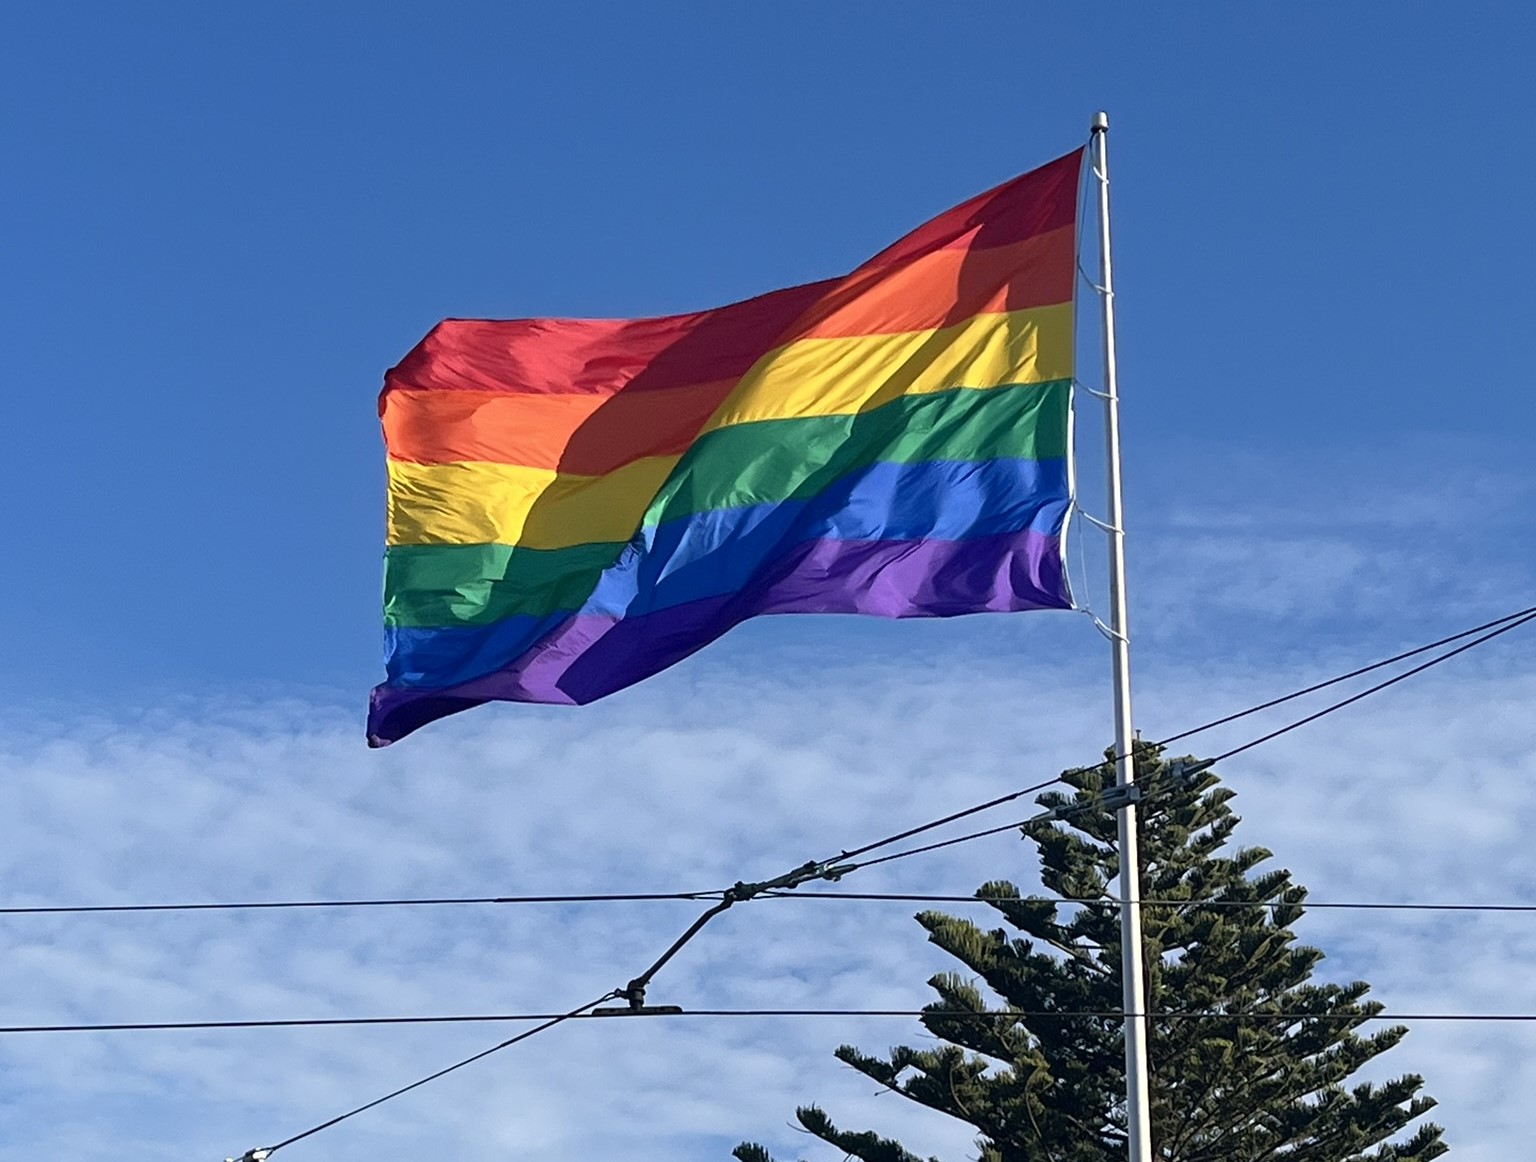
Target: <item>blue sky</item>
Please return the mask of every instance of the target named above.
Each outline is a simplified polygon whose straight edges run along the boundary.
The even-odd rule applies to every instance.
[[[383,467],[373,403],[382,374],[441,316],[646,315],[696,309],[844,271],[941,208],[1080,144],[1094,109],[1110,110],[1138,719],[1153,736],[1315,676],[1531,603],[1536,528],[1529,359],[1536,166],[1522,132],[1533,118],[1528,56],[1536,19],[1524,5],[1068,6],[892,3],[449,5],[11,5],[0,16],[0,260],[8,441],[0,488],[8,500],[0,725],[6,894],[33,901],[615,887],[776,873],[809,854],[1053,772],[1103,745],[1104,647],[1082,618],[1048,615],[921,624],[764,618],[673,672],[580,713],[496,706],[441,724],[382,756],[362,750],[362,705],[379,672]],[[542,1008],[585,999],[594,958],[618,978],[675,926],[671,916],[594,916],[278,923],[39,924],[6,928],[6,1020],[79,1019],[446,1010],[494,979],[485,1005]],[[1530,649],[1514,635],[1479,659],[1230,772],[1253,832],[1323,895],[1530,897]],[[464,1157],[565,1157],[622,1146],[634,1157],[718,1158],[739,1135],[780,1136],[794,1101],[851,1089],[827,1054],[849,1029],[765,1029],[739,1044],[700,1026],[592,1060],[592,1032],[343,1130],[307,1156],[358,1159],[387,1141]],[[147,1159],[237,1153],[495,1038],[463,1031],[268,1036],[254,1068],[239,1038],[3,1043],[0,1159],[55,1155],[105,1159],[125,1139]],[[1383,929],[1378,940],[1323,921],[1307,934],[1405,1008],[1515,1006],[1477,974],[1529,974],[1526,929]],[[913,1001],[932,966],[902,911],[838,918],[838,934],[872,951],[849,964],[808,948],[787,912],[771,924],[782,964],[742,922],[686,981],[714,1001],[831,974],[852,999],[900,974]],[[1536,1047],[1517,1030],[1416,1030],[1395,1064],[1427,1074],[1462,1157],[1493,1159],[1513,1148],[1478,1070],[1516,1077]],[[545,1083],[643,1061],[647,1089],[600,1130]],[[964,891],[1021,854],[1012,846],[965,857],[909,882]],[[1364,851],[1356,865],[1338,859],[1341,795]],[[935,1129],[932,1148],[962,1157],[966,1140]],[[514,1111],[532,1086],[538,1125]],[[665,843],[625,835],[636,817]]]

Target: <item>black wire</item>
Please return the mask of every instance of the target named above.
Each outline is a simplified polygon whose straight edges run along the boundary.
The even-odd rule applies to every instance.
[[[632,980],[620,994],[637,1005],[643,1003],[644,991],[655,975],[688,943],[701,932],[709,922],[738,902],[736,895],[729,895],[704,912],[646,969]]]
[[[1341,709],[1384,689],[1422,672],[1465,652],[1493,639],[1532,620],[1536,620],[1536,604],[1521,610],[1471,629],[1465,629],[1457,634],[1453,634],[1429,645],[1422,646],[1375,663],[1331,678],[1325,682],[1320,682],[1306,688],[1278,698],[1270,698],[1270,700],[1235,714],[1228,714],[1204,724],[1164,739],[1158,743],[1152,743],[1152,746],[1165,746],[1169,743],[1198,734],[1242,717],[1277,706],[1283,703],[1326,688],[1359,676],[1403,660],[1408,659],[1424,652],[1463,639],[1471,634],[1477,634],[1493,625],[1502,627],[1450,651],[1411,669],[1357,694],[1338,702],[1304,718],[1300,718],[1289,725],[1240,746],[1207,761],[1213,764],[1264,743],[1270,740],[1309,723]],[[919,827],[912,827],[872,843],[839,853],[837,860],[850,860],[858,855],[887,846],[892,843],[921,834],[936,827],[941,827],[956,820],[962,820],[970,815],[976,815],[1005,803],[1009,803],[1037,791],[1042,791],[1053,784],[1060,783],[1062,777],[1058,776],[1026,788],[1021,791],[1015,791],[972,807],[968,807],[964,810],[958,810],[951,815],[946,815],[940,820],[936,820]],[[921,852],[927,852],[950,846],[955,843],[964,843],[969,840],[977,840],[988,835],[994,835],[1021,825],[1016,823],[1012,823],[1002,827],[996,827],[952,840],[947,840],[942,843],[929,844],[925,847],[916,847],[908,852],[902,852],[875,860],[870,860],[858,865],[862,867],[871,867],[875,864],[906,857],[906,855],[917,855]],[[1107,760],[1113,763],[1125,755],[1115,755]]]
[[[698,901],[722,898],[725,892],[719,889],[688,892],[412,898],[392,898],[324,901],[261,901],[220,903],[0,906],[0,915],[84,914],[240,910],[391,907],[398,906],[555,904],[606,902]],[[843,852],[825,862],[839,862],[1035,793],[1061,781],[1059,776]],[[916,850],[924,851],[977,837],[973,835]],[[993,834],[1017,825],[1012,824],[978,834]],[[873,860],[859,866],[870,866],[884,860]]]
[[[1063,781],[1059,775],[1051,779],[1007,794],[922,825],[905,830],[882,839],[850,850],[843,850],[829,862],[840,862],[913,836],[1018,799]],[[884,860],[873,860],[858,866],[871,866]],[[947,842],[931,846],[936,847],[948,846]],[[978,834],[992,834],[996,831],[990,831]],[[933,848],[922,848],[916,850],[929,850]],[[1008,830],[1004,827],[995,830]]]
[[[1163,746],[1260,712],[1399,662],[1510,621],[1536,613],[1536,605],[1493,620],[1481,625],[1395,655],[1234,713],[1160,740],[1154,745]]]
[[[687,892],[623,893],[593,894],[359,899],[355,900],[214,902],[155,904],[0,906],[0,915],[26,915],[175,912],[197,911],[391,907],[404,906],[557,904],[668,901],[698,901],[718,899],[726,895],[722,889]],[[825,863],[839,862],[1035,793],[1061,781],[1059,776],[837,854]],[[966,837],[916,850],[923,851],[964,841]],[[993,834],[1017,825],[1012,824],[979,834]],[[869,866],[884,860],[874,860],[859,866]]]
[[[1460,646],[1349,697],[1205,761],[1213,765],[1324,717],[1418,674],[1521,626],[1536,620],[1536,612],[1532,612]]]
[[[665,893],[627,893],[557,896],[435,898],[132,905],[0,907],[0,915],[289,909],[351,908],[421,905],[532,904],[568,904],[598,902],[674,901],[693,902],[716,898],[721,891]],[[798,898],[947,903],[1000,902],[1013,897],[988,897],[969,894],[862,893],[797,889],[793,892],[767,892],[763,898]],[[1310,909],[1367,909],[1417,911],[1536,912],[1536,904],[1448,904],[1405,902],[1318,902],[1307,900],[1298,905]],[[1250,901],[1141,900],[1144,905],[1230,908],[1253,907],[1281,908],[1293,904]],[[946,842],[942,846],[1005,831],[1023,825],[1021,821]],[[1117,900],[1062,899],[1059,903],[1119,905]],[[859,866],[866,867],[880,861],[870,861]],[[908,854],[932,849],[928,846]]]
[[[80,906],[62,905],[0,907],[0,915],[78,914],[241,910],[388,907],[409,906],[464,905],[566,904],[603,902],[698,901],[723,896],[721,889],[697,892],[503,896],[276,901],[101,905]]]
[[[1499,627],[1404,672],[1241,745],[1201,762],[1201,767],[1208,767],[1256,747],[1362,700],[1421,673],[1508,632],[1536,620],[1536,606],[1530,612],[1513,615],[1514,620],[1506,619],[1491,623]],[[869,867],[996,834],[1037,821],[1044,817],[1032,819],[988,829],[907,850],[857,864],[858,868]],[[844,855],[851,855],[880,846],[902,836],[898,836]],[[904,832],[904,837],[928,828],[919,828]],[[1028,792],[1020,792],[998,802],[1018,797]],[[948,818],[953,819],[974,812],[964,812]],[[1058,778],[1040,786],[1047,786],[1062,780]],[[1204,728],[1185,732],[1185,736]]]
[[[890,854],[855,865],[856,869],[862,869],[990,836],[1016,829],[1042,818],[1042,816],[1036,816],[1029,819],[1010,823]]]
[[[1144,907],[1203,907],[1225,909],[1252,908],[1283,909],[1282,908],[1437,912],[1536,913],[1536,904],[1414,903],[1354,901],[1330,902],[1299,901],[1291,903],[1274,901],[1140,899],[1137,903]],[[937,903],[998,903],[1015,902],[1029,897],[964,894],[878,893],[801,890],[794,893],[765,893],[766,898]],[[1065,905],[1096,906],[1118,909],[1122,901],[1107,898],[1091,899],[1056,897],[1049,902]]]
[[[575,1020],[615,1021],[641,1017],[727,1018],[920,1017],[1033,1020],[1091,1018],[1122,1021],[1128,1016],[1120,1010],[1009,1010],[983,1014],[970,1009],[877,1009],[821,1008],[699,1009],[677,1012],[654,1010],[610,1016],[589,1011],[613,996],[607,995],[576,1010],[554,1014],[484,1014],[235,1021],[113,1023],[30,1026],[0,1026],[0,1035],[36,1033],[84,1033],[355,1026],[541,1022],[538,1026],[270,1147],[268,1151],[282,1148],[564,1022]],[[1515,1022],[1536,1022],[1536,1013],[1410,1013],[1400,1012],[1356,1013],[1167,1011],[1128,1015],[1155,1020],[1323,1020]]]
[[[586,1004],[562,1014],[516,1019],[534,1019],[544,1022],[535,1027],[382,1096],[281,1141],[265,1149],[269,1154],[334,1126],[350,1118],[427,1084],[457,1070],[534,1036],[566,1021],[582,1017],[591,1009],[615,997],[615,993],[610,992]],[[326,1024],[351,1023],[332,1020]],[[299,1022],[287,1022],[291,1026]],[[404,1023],[398,1020],[391,1023]]]
[[[1400,661],[1495,626],[1499,628],[1352,696],[1204,762],[1213,765],[1328,715],[1442,663],[1536,619],[1536,605],[1526,609],[1328,680],[1237,713],[1225,716],[1149,745],[1162,746]],[[835,857],[837,861],[848,859],[1017,799],[1063,781],[1060,776],[851,850],[845,850]],[[1021,825],[1023,821],[982,831],[860,863],[862,868],[996,834]],[[1111,757],[1107,762],[1113,762],[1125,755]]]

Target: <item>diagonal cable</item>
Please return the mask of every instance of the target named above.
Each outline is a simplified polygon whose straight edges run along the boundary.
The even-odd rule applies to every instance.
[[[309,1137],[498,1052],[535,1036],[569,1020],[581,1017],[607,1000],[614,999],[615,993],[611,992],[565,1013],[548,1018],[538,1025],[393,1091],[285,1139],[271,1146],[248,1151],[238,1159],[230,1159],[225,1162],[261,1162],[275,1152]]]
[[[1472,628],[1338,675],[1159,740],[1155,745],[1164,746],[1280,705],[1411,658],[1503,624],[1536,615],[1536,606],[1531,606]]]

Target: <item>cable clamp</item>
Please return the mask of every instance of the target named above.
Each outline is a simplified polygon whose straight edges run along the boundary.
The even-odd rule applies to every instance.
[[[1058,806],[1042,817],[1041,821],[1063,820],[1090,810],[1104,810],[1115,812],[1143,803],[1152,794],[1158,794],[1169,788],[1187,788],[1193,786],[1198,776],[1214,765],[1214,760],[1201,760],[1190,763],[1176,761],[1170,764],[1167,773],[1147,785],[1135,784],[1119,785],[1104,789],[1090,799]]]
[[[226,1158],[224,1162],[265,1162],[272,1152],[271,1148],[251,1149],[237,1158]]]
[[[593,1009],[591,1015],[595,1017],[669,1015],[680,1015],[684,1010],[678,1005],[649,1005],[645,1004],[646,994],[646,985],[642,977],[629,983],[624,989],[616,990],[616,998],[627,1001],[626,1007],[597,1008]]]
[[[1170,763],[1166,775],[1162,777],[1172,785],[1181,789],[1191,788],[1199,775],[1210,769],[1214,764],[1214,760],[1208,759],[1189,763],[1182,760],[1175,760]]]
[[[1102,792],[1100,798],[1101,805],[1112,811],[1119,811],[1141,803],[1144,798],[1144,788],[1135,784],[1129,784],[1111,788]]]
[[[1065,820],[1084,812],[1101,810],[1116,811],[1122,810],[1142,802],[1145,796],[1143,787],[1135,784],[1106,788],[1087,800],[1060,805],[1037,819],[1038,821]]]
[[[787,873],[766,881],[748,883],[739,881],[724,893],[724,900],[729,903],[744,902],[767,892],[793,889],[805,883],[817,880],[837,882],[846,874],[857,869],[857,864],[837,864],[835,860],[816,861],[812,860]]]

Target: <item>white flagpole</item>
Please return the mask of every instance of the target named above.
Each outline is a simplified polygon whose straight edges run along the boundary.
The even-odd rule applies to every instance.
[[[1109,552],[1109,634],[1112,653],[1116,785],[1128,788],[1135,780],[1124,567],[1124,534],[1112,270],[1111,262],[1107,157],[1108,114],[1099,111],[1092,120],[1090,156],[1098,189],[1105,425],[1107,456],[1107,529]],[[1152,1162],[1141,906],[1141,883],[1136,804],[1130,801],[1118,811],[1119,893],[1121,919],[1128,1162]]]

